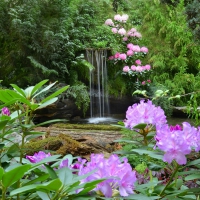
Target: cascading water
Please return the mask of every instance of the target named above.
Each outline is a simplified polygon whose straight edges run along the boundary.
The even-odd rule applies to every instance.
[[[90,115],[91,119],[94,118],[102,118],[109,117],[110,115],[109,101],[108,97],[107,82],[107,64],[106,66],[107,50],[105,49],[99,49],[101,50],[93,49],[87,49],[86,51],[87,61],[91,63],[94,67],[94,69],[90,70]]]

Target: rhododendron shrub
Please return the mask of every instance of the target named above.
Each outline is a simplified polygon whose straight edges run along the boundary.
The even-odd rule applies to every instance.
[[[94,190],[98,193],[102,193],[105,197],[112,197],[116,192],[120,194],[122,196],[128,196],[133,193],[134,185],[137,179],[136,178],[136,172],[132,170],[132,168],[128,162],[127,158],[124,158],[122,162],[117,155],[113,154],[107,159],[106,158],[105,159],[103,154],[91,154],[91,158],[89,162],[86,162],[86,160],[79,161],[80,164],[79,169],[78,175],[84,175],[94,170],[96,170],[95,172],[86,178],[81,181],[82,183],[86,183],[91,181],[100,179],[105,178],[106,180],[98,184]]]
[[[149,80],[149,75],[151,71],[151,67],[150,64],[145,64],[142,60],[148,52],[148,48],[144,46],[140,46],[139,44],[142,38],[142,36],[140,32],[138,32],[136,28],[129,28],[129,24],[127,23],[129,16],[125,14],[121,15],[118,14],[114,16],[114,20],[110,19],[105,20],[105,25],[110,26],[112,33],[116,36],[117,40],[120,44],[119,46],[118,44],[119,49],[115,49],[114,55],[113,55],[108,58],[110,62],[114,65],[119,65],[121,68],[121,74],[126,77],[126,81],[128,78],[127,88],[128,86],[132,93],[134,88],[139,89],[140,86],[142,89],[146,89],[149,85],[150,87],[150,83],[146,81]],[[143,84],[146,83],[147,82],[147,84]]]

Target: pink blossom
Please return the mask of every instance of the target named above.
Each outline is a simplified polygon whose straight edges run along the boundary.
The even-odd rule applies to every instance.
[[[134,53],[132,50],[128,50],[127,52],[127,56],[131,56],[135,54]]]
[[[10,116],[10,111],[7,107],[3,107],[1,111],[3,116],[4,115]]]
[[[141,65],[141,60],[137,59],[139,60],[137,60],[134,62],[138,65]]]
[[[128,43],[130,44],[127,44],[127,48],[131,50],[133,50],[134,45],[132,43]]]
[[[151,80],[147,80],[148,83],[151,83]]]
[[[112,20],[113,19],[108,19],[105,21],[105,25],[112,26],[114,26],[114,24]]]
[[[146,82],[144,81],[140,84],[145,85]]]
[[[135,52],[140,52],[140,48],[139,45],[133,45],[131,50],[133,50]]]
[[[118,31],[118,29],[116,28],[112,28],[111,30],[115,35]]]
[[[42,151],[38,151],[40,152],[36,153],[32,156],[26,155],[26,160],[27,158],[30,162],[35,163],[37,163],[44,159],[45,158],[49,157],[52,155],[50,153],[46,154],[46,153]]]
[[[129,106],[127,111],[126,112],[126,118],[124,121],[125,127],[130,129],[134,129],[134,125],[135,126],[139,124],[144,123],[148,125],[154,125],[156,126],[166,124],[167,120],[163,110],[159,106],[157,107],[149,100],[146,102],[143,101],[145,100],[141,100],[140,103],[136,103],[131,106]]]
[[[120,53],[118,51],[114,56],[115,59],[118,59],[120,55]]]
[[[131,28],[130,32],[131,31],[132,32],[136,32],[137,30],[135,28]]]
[[[171,128],[167,125],[161,126],[163,127],[158,127],[156,131],[156,136],[155,138],[157,142],[156,145],[161,150],[165,152],[163,159],[163,161],[167,162],[170,164],[174,159],[180,165],[186,164],[187,160],[185,155],[190,154],[192,149],[196,144],[195,144],[197,132],[196,128],[191,126],[188,122],[183,122],[183,128],[178,127],[174,128],[175,127]]]
[[[132,71],[136,71],[136,66],[134,65],[132,65],[131,68]]]
[[[123,14],[121,17],[121,21],[125,23],[128,19],[130,17],[126,14]]]
[[[148,53],[148,48],[146,47],[141,47],[140,51],[144,53]]]
[[[112,60],[116,57],[112,56],[111,56],[107,59]]]
[[[124,66],[123,68],[123,72],[129,72],[130,70],[129,66]]]
[[[90,161],[89,161],[85,163],[81,163],[78,174],[80,176],[85,175],[94,170],[96,170],[91,174],[84,179],[81,179],[81,183],[85,183],[104,178],[106,178],[107,179],[100,183],[92,190],[100,192],[107,198],[111,198],[113,195],[114,191],[119,191],[120,195],[123,196],[128,196],[128,195],[133,193],[134,188],[134,184],[136,181],[136,172],[132,170],[131,166],[128,162],[127,158],[121,159],[116,154],[112,154],[109,158],[104,158],[104,154],[91,154],[91,156]]]
[[[121,28],[118,30],[118,34],[123,35],[127,34],[126,33],[126,30],[123,28]]]
[[[134,37],[141,38],[142,37],[141,33],[137,32],[136,31],[133,35]]]
[[[122,22],[120,21],[122,21],[121,17],[122,16],[118,14],[114,16],[114,20]]]
[[[123,41],[127,41],[128,39],[128,37],[123,37]]]
[[[146,66],[145,64],[145,68],[146,70],[150,70],[151,68],[151,66],[147,64]]]
[[[137,72],[142,72],[143,70],[144,69],[140,66],[137,66],[136,69]]]
[[[119,58],[122,60],[126,60],[126,56],[127,57],[125,53],[121,54],[120,53]]]

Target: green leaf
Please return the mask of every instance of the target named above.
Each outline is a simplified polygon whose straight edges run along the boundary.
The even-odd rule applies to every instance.
[[[41,101],[41,103],[43,103],[57,96],[69,88],[69,84],[68,86],[66,86],[60,89],[52,94]]]
[[[4,173],[4,170],[1,166],[0,169],[0,179],[1,181]]]
[[[151,197],[140,194],[132,194],[127,197],[126,198],[126,199],[141,200],[151,200],[160,199],[160,197],[158,196],[151,196]]]
[[[65,122],[68,120],[64,119],[56,119],[52,120],[49,120],[42,123],[40,123],[36,125],[35,124],[32,128],[40,127],[41,126],[52,123],[59,122]]]
[[[49,100],[44,103],[43,103],[36,109],[40,109],[45,107],[54,103],[58,100],[58,97],[54,97],[56,98],[53,98]]]
[[[35,184],[33,185],[29,185],[21,187],[17,189],[13,190],[10,192],[10,196],[14,196],[14,195],[29,191],[34,190],[35,190],[37,185]]]
[[[24,97],[26,98],[26,96],[24,90],[20,88],[16,85],[14,84],[10,84],[16,91]]]
[[[135,152],[141,155],[146,154],[153,158],[159,159],[162,160],[163,158],[163,153],[159,152],[151,151],[145,149],[139,148],[141,149],[133,149],[130,151]]]
[[[46,168],[49,174],[52,179],[57,179],[58,177],[58,176],[54,170],[55,169],[53,169],[48,165],[44,164],[44,165]]]
[[[49,85],[43,89],[39,92],[34,95],[33,98],[34,98],[40,94],[47,91],[48,90],[52,87],[57,83],[57,81]]]
[[[27,165],[24,165],[17,167],[16,168],[9,171],[3,174],[2,181],[2,185],[7,188],[8,187],[10,186],[15,182],[21,179],[26,172],[31,168],[31,165],[25,164]]]
[[[200,179],[200,174],[192,174],[185,177],[186,182],[187,181],[196,179]]]
[[[48,194],[40,191],[35,192],[37,193],[39,197],[43,200],[51,200],[51,198],[47,195]]]
[[[195,165],[193,166],[200,164],[200,159],[197,159],[188,163],[187,164],[186,166],[190,166]]]
[[[41,88],[44,84],[48,82],[48,79],[47,79],[45,80],[44,80],[35,85],[33,89],[32,88],[31,96],[32,96],[36,93],[34,92],[38,92],[36,91]]]
[[[59,179],[62,181],[63,185],[66,185],[71,183],[73,178],[73,174],[71,170],[69,168],[65,167],[66,168],[59,169],[58,174]]]
[[[133,128],[138,129],[142,129],[142,130],[148,125],[144,123],[140,123],[142,124],[139,124],[133,127]]]
[[[56,179],[52,180],[48,182],[46,182],[40,185],[37,185],[36,188],[38,190],[43,189],[47,191],[57,191],[61,188],[62,184],[63,183],[59,180],[61,179]]]
[[[8,120],[2,120],[4,121],[0,121],[0,129],[1,131],[4,127],[5,129],[6,124],[10,121]]]
[[[24,184],[24,186],[34,184],[32,183],[41,182],[47,180],[49,178],[49,174],[45,174],[38,177],[39,178],[34,178],[34,179]]]

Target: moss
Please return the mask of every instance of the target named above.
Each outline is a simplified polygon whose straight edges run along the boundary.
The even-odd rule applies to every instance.
[[[58,128],[74,129],[79,129],[94,130],[101,130],[116,131],[120,131],[121,129],[121,128],[114,126],[110,125],[94,124],[74,124],[68,123],[70,124],[64,123],[56,123],[58,124],[54,124],[51,126]]]
[[[52,154],[59,154],[63,155],[63,156],[67,154],[71,154],[74,156],[78,156],[85,155],[91,153],[92,149],[86,145],[82,144],[79,142],[75,140],[68,135],[62,133],[57,136],[50,136],[44,139],[40,138],[32,140],[29,143],[25,144],[25,146],[24,150],[26,155],[33,155],[35,152],[47,150],[49,151],[53,151]]]

